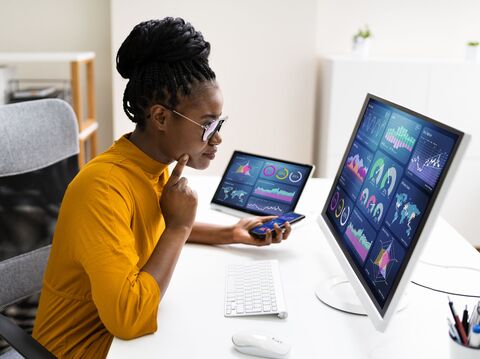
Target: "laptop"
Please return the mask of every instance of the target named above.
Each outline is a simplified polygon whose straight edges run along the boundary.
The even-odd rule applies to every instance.
[[[302,164],[258,155],[235,150],[211,201],[211,208],[242,217],[249,215],[280,215],[294,211],[306,184],[312,173],[315,166],[308,164]]]

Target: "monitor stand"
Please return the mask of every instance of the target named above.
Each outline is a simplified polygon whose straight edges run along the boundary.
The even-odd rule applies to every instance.
[[[318,299],[325,304],[333,308],[347,313],[366,316],[367,314],[365,311],[351,285],[347,278],[343,276],[334,276],[325,280],[316,288],[315,293]],[[402,310],[408,305],[407,295],[404,294],[397,308],[397,312]]]

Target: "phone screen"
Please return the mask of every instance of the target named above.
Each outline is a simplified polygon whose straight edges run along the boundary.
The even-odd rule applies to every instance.
[[[260,226],[256,227],[251,230],[252,233],[258,235],[265,235],[268,230],[273,230],[274,228],[274,224],[276,223],[281,227],[285,222],[294,223],[304,218],[306,216],[291,212],[282,215],[272,220],[265,223]]]

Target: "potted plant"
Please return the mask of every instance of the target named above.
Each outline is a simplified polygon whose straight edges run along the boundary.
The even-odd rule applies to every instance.
[[[365,59],[368,57],[370,45],[372,34],[367,24],[363,29],[361,27],[358,31],[353,37],[353,52],[354,56],[358,58]]]
[[[480,57],[480,42],[476,41],[471,41],[467,43],[465,55],[467,61],[474,62],[475,62],[479,61]]]

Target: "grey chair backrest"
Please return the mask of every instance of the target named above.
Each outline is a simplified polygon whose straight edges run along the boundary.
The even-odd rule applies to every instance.
[[[0,152],[1,156],[0,169],[0,176],[10,176],[25,173],[44,168],[68,157],[78,154],[79,150],[78,137],[78,126],[75,115],[71,107],[64,101],[56,99],[44,99],[46,100],[30,101],[8,105],[0,106]]]
[[[71,107],[65,101],[54,99],[47,99],[0,106],[0,226],[0,254],[0,309],[40,291],[43,279],[43,275],[48,258],[53,230],[42,229],[42,236],[36,236],[34,241],[29,241],[28,235],[20,239],[20,234],[14,230],[26,222],[17,222],[23,209],[26,215],[36,208],[43,214],[52,217],[56,222],[56,215],[66,187],[78,170],[77,157],[79,149],[77,120]],[[26,356],[42,354],[34,347],[39,344],[29,336],[25,337],[8,323],[3,321],[4,326],[0,325],[0,334],[16,349]],[[6,334],[1,332],[2,328],[6,330]],[[28,344],[29,338],[34,342]],[[10,334],[11,338],[4,337]],[[18,348],[15,344],[23,347]]]

